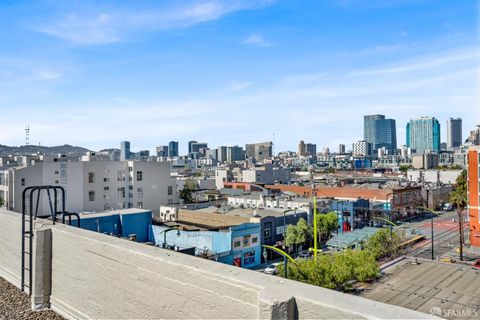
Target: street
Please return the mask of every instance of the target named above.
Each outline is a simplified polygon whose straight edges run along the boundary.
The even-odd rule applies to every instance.
[[[434,258],[448,257],[452,257],[458,260],[459,236],[459,232],[458,215],[456,211],[452,211],[448,212],[443,212],[441,216],[434,216]],[[426,239],[409,248],[407,252],[408,255],[427,259],[431,259],[431,222],[430,218],[425,218],[423,220],[404,224],[405,228],[417,229],[419,233],[425,235]],[[468,223],[464,222],[464,238],[468,239]]]

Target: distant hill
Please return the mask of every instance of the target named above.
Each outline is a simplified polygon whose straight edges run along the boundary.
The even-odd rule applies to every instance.
[[[62,154],[69,155],[83,154],[89,151],[88,149],[76,146],[67,145],[47,147],[47,146],[26,145],[22,146],[10,146],[0,145],[0,156],[17,155],[27,155],[41,153],[41,154],[52,155]]]

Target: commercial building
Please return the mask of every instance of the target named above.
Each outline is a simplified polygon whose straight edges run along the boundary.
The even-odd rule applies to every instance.
[[[261,233],[259,221],[254,221],[248,216],[231,215],[224,212],[216,212],[217,208],[206,208],[208,209],[194,210],[179,209],[176,221],[160,225],[154,225],[152,228],[153,239],[154,243],[162,247],[173,247],[177,251],[194,248],[195,255],[231,265],[247,268],[252,268],[258,266],[261,262]]]
[[[273,143],[271,142],[261,142],[263,143],[248,144],[247,143],[245,147],[246,153],[246,158],[255,162],[262,162],[266,160],[271,158],[273,155]]]
[[[364,115],[364,140],[372,145],[372,148],[374,151],[380,148],[384,147],[391,152],[397,149],[396,128],[396,123],[394,119],[386,119],[384,115]]]
[[[177,157],[179,156],[178,141],[170,141],[168,147],[168,156],[171,157]]]
[[[345,145],[343,144],[339,144],[338,154],[339,153],[341,155],[346,153]]]
[[[447,122],[447,149],[449,149],[456,148],[461,146],[463,141],[462,138],[462,119],[460,118],[450,118]]]
[[[412,167],[415,169],[431,169],[435,168],[439,166],[439,156],[437,153],[433,153],[429,151],[427,151],[422,154],[416,154],[412,156]]]
[[[480,145],[480,125],[476,127],[478,128],[477,129],[470,131],[469,138],[468,137],[468,142],[469,142],[473,145]]]
[[[120,160],[121,161],[125,161],[130,159],[131,155],[130,146],[130,142],[128,141],[122,141],[121,143]]]
[[[469,228],[470,242],[471,246],[480,247],[480,214],[479,216],[480,202],[480,147],[474,146],[476,147],[470,147],[468,151],[468,191],[467,195],[468,199]]]
[[[22,208],[22,193],[25,188],[31,186],[51,185],[63,187],[66,191],[66,210],[70,212],[99,212],[129,208],[145,208],[158,214],[159,206],[179,202],[175,187],[175,180],[170,175],[171,170],[169,162],[137,161],[58,161],[54,162],[42,162],[31,166],[10,168],[0,171],[1,181],[0,189],[4,193],[5,207],[10,210],[21,212]],[[49,205],[46,197],[40,202],[39,211],[48,211]]]
[[[305,146],[306,154],[309,156],[315,156],[317,153],[317,148],[316,144],[308,143]]]
[[[305,156],[307,155],[306,150],[306,148],[304,140],[302,140],[299,142],[297,154],[299,156]]]
[[[371,156],[372,152],[372,144],[366,141],[359,141],[352,144],[352,155],[355,157],[367,157]]]
[[[236,146],[229,146],[231,147],[227,147],[226,154],[226,161],[230,163],[237,161],[241,161],[245,160],[245,152],[242,147]]]
[[[330,203],[330,208],[333,212],[337,213],[338,219],[338,233],[350,232],[356,229],[365,227],[371,221],[370,210],[369,212],[370,205],[369,200],[363,199],[358,199],[356,200],[335,200]]]
[[[156,153],[157,157],[168,157],[168,146],[157,146],[156,149]]]
[[[406,134],[407,146],[414,150],[418,154],[424,153],[427,150],[439,153],[441,151],[440,144],[440,123],[436,118],[432,117],[422,117],[415,119],[411,119],[409,123],[407,123],[406,130]]]
[[[205,156],[206,152],[206,151],[208,148],[208,144],[206,143],[194,141],[190,141],[189,144],[189,148],[188,146],[189,151],[188,153],[189,157],[194,158]]]
[[[272,164],[265,164],[260,166],[256,166],[246,169],[241,172],[242,176],[241,182],[256,183],[264,184],[283,183],[288,183],[291,179],[291,170],[288,168],[282,168],[276,167]]]

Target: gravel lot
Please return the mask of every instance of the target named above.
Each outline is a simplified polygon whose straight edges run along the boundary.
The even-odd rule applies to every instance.
[[[28,295],[20,290],[19,289],[2,278],[0,278],[0,320],[13,319],[24,319],[43,320],[47,319],[56,320],[64,319],[62,317],[50,310],[36,312],[31,310],[30,305],[30,299]]]

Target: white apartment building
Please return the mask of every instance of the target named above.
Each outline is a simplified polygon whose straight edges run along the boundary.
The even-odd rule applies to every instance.
[[[267,208],[290,209],[302,209],[309,212],[313,205],[312,201],[310,199],[291,197],[275,197],[265,196],[260,193],[253,193],[249,194],[234,196],[227,196],[227,204],[233,207],[256,208]]]
[[[111,209],[136,208],[143,208],[152,210],[154,214],[158,214],[160,205],[172,204],[178,202],[175,179],[170,176],[171,168],[168,162],[114,161],[60,161],[58,162],[45,162],[26,167],[9,168],[0,172],[0,192],[4,197],[7,209],[19,212],[22,210],[22,193],[25,188],[31,186],[51,185],[63,187],[66,191],[66,210],[70,212],[103,212]],[[39,211],[47,213],[49,209],[48,199],[45,195],[39,205]]]

